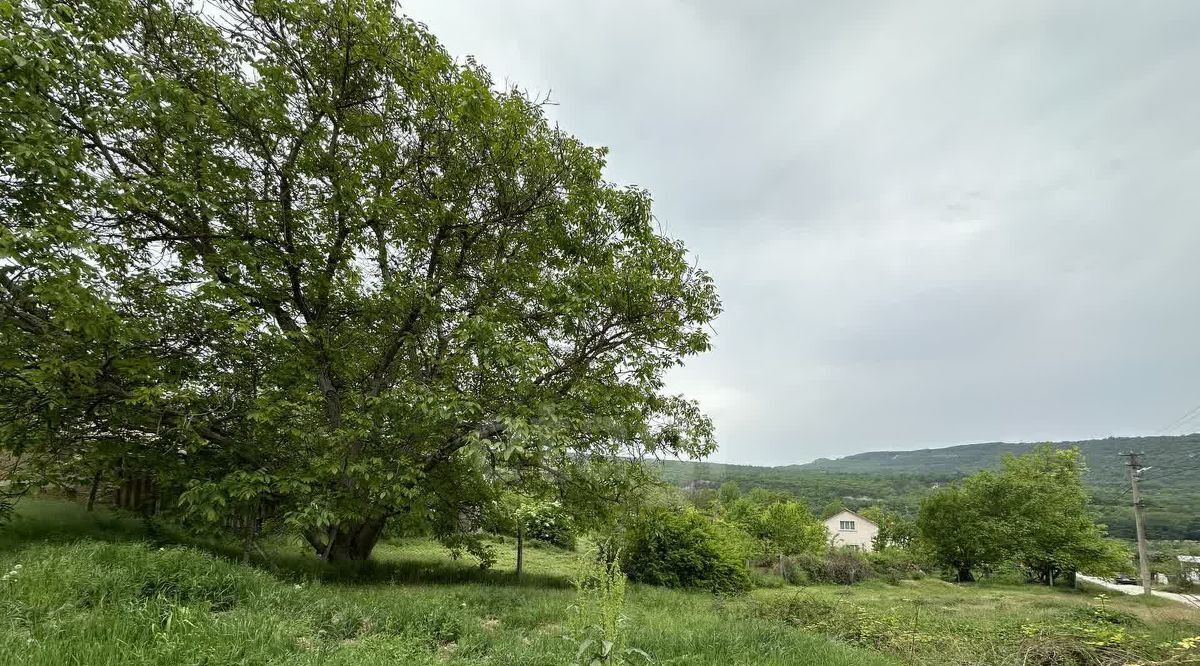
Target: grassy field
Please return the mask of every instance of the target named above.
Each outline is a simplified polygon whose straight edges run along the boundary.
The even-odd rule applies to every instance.
[[[1200,652],[1179,650],[1179,642],[1200,635],[1200,612],[1165,599],[1102,595],[1103,590],[1052,588],[1037,585],[977,583],[963,586],[932,579],[891,584],[873,581],[846,588],[826,586],[755,591],[752,602],[763,616],[860,645],[872,647],[916,664],[1053,664],[1200,663]]]
[[[547,547],[527,550],[528,574],[518,581],[512,574],[512,543],[499,543],[497,570],[482,572],[469,561],[453,561],[441,547],[421,539],[388,541],[378,548],[375,562],[359,567],[322,567],[293,543],[269,543],[271,563],[247,568],[228,559],[235,550],[163,530],[148,533],[141,523],[102,512],[88,514],[66,501],[38,500],[22,504],[17,520],[0,531],[0,573],[13,572],[0,585],[0,664],[571,664],[577,647],[565,638],[576,597],[569,580],[580,555]],[[1088,592],[1030,586],[956,586],[932,579],[892,585],[869,583],[848,588],[826,587],[760,589],[744,598],[722,599],[706,594],[630,586],[626,606],[628,644],[649,653],[657,664],[703,664],[1090,663],[1050,660],[1086,641],[1111,640],[1114,632],[1127,634],[1113,645],[1085,649],[1111,656],[1141,646],[1158,645],[1160,658],[1175,654],[1166,645],[1200,633],[1200,614],[1161,600],[1111,599],[1099,605]],[[1060,635],[1091,631],[1099,625],[1106,632],[1066,641]],[[1097,607],[1108,619],[1096,622]]]
[[[551,549],[529,549],[527,560],[530,574],[518,582],[510,573],[480,571],[468,562],[453,562],[438,547],[422,539],[391,542],[379,546],[375,564],[323,570],[301,555],[298,546],[271,544],[276,571],[243,567],[197,547],[150,542],[140,524],[106,514],[88,515],[65,503],[40,501],[24,504],[17,520],[0,534],[0,574],[22,566],[0,591],[0,664],[84,664],[569,664],[577,649],[563,637],[575,593],[567,579],[575,567],[577,554]],[[629,645],[647,651],[657,664],[895,664],[884,655],[733,612],[712,595],[630,587],[627,604]],[[505,548],[496,567],[512,567],[511,548]]]

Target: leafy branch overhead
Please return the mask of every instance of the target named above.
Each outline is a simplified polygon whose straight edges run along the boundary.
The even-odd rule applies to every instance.
[[[589,147],[547,122],[540,105],[518,89],[498,89],[483,67],[452,60],[429,33],[384,1],[224,1],[197,7],[164,1],[95,0],[77,6],[27,1],[2,16],[0,170],[0,332],[0,442],[25,461],[27,484],[103,473],[152,475],[162,492],[186,490],[210,517],[217,497],[246,495],[236,479],[254,478],[253,493],[307,537],[316,551],[332,558],[365,558],[390,517],[419,514],[447,536],[458,529],[463,507],[483,502],[487,475],[506,466],[540,470],[563,489],[586,481],[587,461],[679,454],[701,456],[714,449],[711,424],[692,402],[663,393],[663,372],[709,347],[708,324],[720,310],[711,277],[688,263],[684,246],[656,230],[649,193],[603,180],[605,149]]]

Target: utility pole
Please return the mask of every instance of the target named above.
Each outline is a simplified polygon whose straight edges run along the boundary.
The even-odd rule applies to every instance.
[[[1141,499],[1140,488],[1140,475],[1143,468],[1139,457],[1144,453],[1122,453],[1118,455],[1129,458],[1126,464],[1129,469],[1134,509],[1140,576],[1145,596],[1151,594],[1151,580],[1145,532],[1144,504]]]

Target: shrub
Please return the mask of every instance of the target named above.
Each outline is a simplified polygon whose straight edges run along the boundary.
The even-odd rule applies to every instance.
[[[917,553],[908,549],[898,548],[891,548],[880,551],[867,553],[866,558],[872,568],[878,576],[887,580],[913,580],[923,578],[930,565]]]
[[[898,650],[909,648],[919,643],[930,643],[933,637],[915,629],[911,620],[894,610],[885,612],[875,611],[852,603],[827,599],[807,593],[800,593],[791,597],[779,598],[759,602],[753,607],[755,614],[761,617],[782,621],[811,631],[872,648]]]
[[[744,563],[735,559],[727,552],[723,552],[723,544],[717,530],[707,518],[693,509],[681,510],[658,508],[645,513],[627,530],[625,546],[622,551],[622,567],[632,581],[668,587],[699,587],[722,593],[742,593],[750,588],[751,580]]]
[[[782,567],[780,573],[784,580],[789,584],[802,586],[812,584],[814,579],[809,570],[803,567],[797,562],[797,558],[784,558],[781,563]]]
[[[756,539],[736,524],[719,519],[708,522],[709,531],[712,536],[716,549],[723,559],[735,562],[745,562],[755,558],[758,545]]]
[[[859,551],[847,548],[831,549],[826,557],[826,572],[827,582],[848,585],[856,583],[873,577],[875,573],[866,557]]]
[[[802,585],[813,583],[828,583],[850,585],[876,576],[876,572],[863,554],[855,550],[844,548],[830,550],[823,554],[805,553],[782,559],[782,576],[791,584]]]
[[[826,554],[803,553],[783,559],[783,577],[790,583],[798,585],[827,582]]]
[[[565,549],[574,550],[576,546],[576,538],[570,517],[559,503],[553,502],[538,504],[527,508],[520,516],[526,536],[531,539],[554,545]]]
[[[1176,578],[1174,583],[1166,587],[1164,591],[1187,594],[1194,594],[1200,586],[1191,580],[1180,576]]]
[[[1082,622],[1091,622],[1101,624],[1108,624],[1130,626],[1138,626],[1142,624],[1136,616],[1129,612],[1111,606],[1107,603],[1109,598],[1107,594],[1102,593],[1093,598],[1096,603],[1083,607],[1075,608],[1072,613],[1072,619]]]

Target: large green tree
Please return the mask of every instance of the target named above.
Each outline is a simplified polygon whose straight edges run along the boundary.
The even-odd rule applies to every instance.
[[[1055,577],[1083,570],[1099,575],[1126,567],[1127,555],[1119,543],[1106,538],[1104,526],[1097,524],[1091,515],[1087,491],[1083,484],[1083,464],[1078,449],[1057,450],[1046,446],[1020,456],[1006,455],[1000,471],[981,471],[952,486],[937,491],[922,503],[918,523],[921,539],[942,563],[955,569],[960,580],[973,580],[973,569],[988,569],[1007,562],[1023,567],[1034,578],[1051,584]]]
[[[1094,575],[1106,575],[1129,567],[1129,553],[1120,543],[1106,538],[1104,526],[1097,523],[1091,514],[1089,496],[1083,483],[1084,463],[1078,449],[1053,449],[1047,446],[1018,457],[1009,455],[1003,461],[1003,477],[1008,485],[1008,493],[1013,499],[1009,519],[1014,522],[1012,547],[1015,560],[1026,569],[1031,578],[1050,584],[1059,576],[1072,576],[1083,569]]]
[[[922,541],[940,563],[954,570],[957,580],[961,582],[975,581],[974,572],[981,568],[985,569],[1004,561],[1008,553],[1003,525],[994,516],[984,498],[988,496],[994,476],[988,471],[966,479],[962,484],[941,489],[922,501],[918,521],[918,528]]]
[[[96,0],[67,4],[31,0],[0,5],[0,216],[0,445],[20,461],[19,485],[145,475],[164,494],[181,491],[191,515],[220,523],[224,506],[253,506],[283,517],[327,559],[366,558],[391,516],[417,515],[445,537],[463,529],[464,508],[486,501],[497,468],[536,468],[566,494],[586,492],[589,471],[654,454],[704,455],[713,449],[711,424],[690,401],[663,393],[663,371],[710,346],[706,327],[720,308],[710,277],[688,264],[684,247],[656,230],[648,193],[604,181],[604,149],[588,147],[546,121],[540,103],[517,89],[500,89],[475,61],[457,62],[392,3],[365,0],[222,0],[198,7],[168,0]]]

